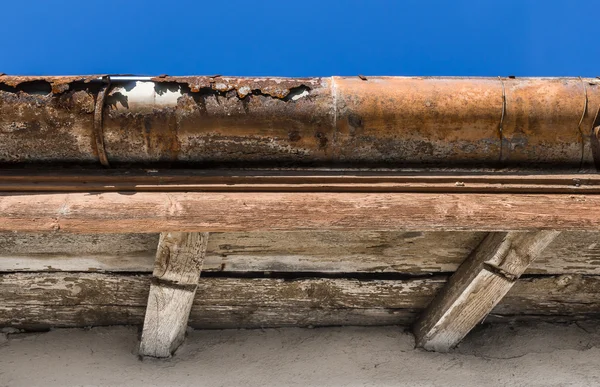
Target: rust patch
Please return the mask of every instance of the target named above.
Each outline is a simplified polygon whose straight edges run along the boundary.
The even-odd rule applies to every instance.
[[[300,140],[301,138],[300,132],[296,130],[292,130],[288,132],[288,137],[291,142],[296,142]]]
[[[188,86],[192,92],[196,93],[205,90],[211,90],[217,92],[226,93],[234,90],[239,98],[244,98],[251,94],[256,94],[268,96],[279,99],[284,99],[290,95],[293,90],[305,88],[309,90],[321,84],[321,78],[248,78],[213,76],[186,76],[182,77],[161,76],[150,79],[157,83],[169,83],[184,84]]]
[[[49,84],[53,94],[58,94],[63,93],[69,90],[71,84],[77,82],[89,83],[93,80],[96,80],[106,75],[76,76],[9,76],[2,74],[0,77],[0,83],[13,88],[17,88],[25,83],[40,82],[45,82]]]
[[[315,138],[318,140],[320,149],[321,148],[323,148],[327,147],[328,141],[328,139],[325,134],[321,132],[317,132],[316,134],[315,132]]]
[[[600,106],[599,106],[595,116],[590,135],[590,141],[592,152],[593,157],[594,165],[597,171],[600,171]]]
[[[249,78],[214,76],[173,77],[166,75],[141,80],[154,82],[155,100],[149,94],[141,99],[128,94],[133,81],[125,79],[115,80],[106,96],[102,117],[94,117],[94,107],[106,82],[101,82],[101,76],[27,77],[1,75],[0,80],[0,163],[97,163],[98,151],[92,128],[102,120],[102,131],[108,158],[116,166],[139,164],[192,165],[207,167],[247,166],[290,167],[304,166],[367,167],[519,168],[526,167],[578,168],[591,165],[600,152],[599,140],[590,137],[590,129],[596,127],[594,114],[600,102],[600,87],[588,79],[569,79],[425,78],[369,77],[365,82],[360,77],[306,78]]]
[[[0,88],[0,162],[7,163],[30,163],[75,162],[84,164],[95,161],[92,133],[95,93],[91,90],[71,90],[58,94],[52,94],[49,85],[40,92],[30,92],[18,90],[12,91]],[[40,85],[35,85],[36,90]]]

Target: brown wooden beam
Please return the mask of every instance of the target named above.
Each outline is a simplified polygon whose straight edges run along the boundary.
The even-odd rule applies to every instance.
[[[485,318],[507,293],[533,260],[559,235],[558,231],[537,231],[532,233],[512,232],[490,233],[459,268],[417,321],[414,328],[417,346],[430,350],[445,352],[458,344],[474,326]]]
[[[169,357],[175,351],[184,340],[188,319],[196,291],[208,240],[208,233],[189,233],[167,232],[161,234],[157,251],[156,261],[148,301],[139,351],[140,356]]]
[[[197,193],[104,193],[8,194],[0,195],[0,231],[47,231],[103,233],[136,232],[143,233],[177,231],[196,232],[289,230],[408,230],[429,231],[452,230],[477,230],[486,231],[551,229],[560,230],[600,230],[600,195],[495,194],[353,193]]]

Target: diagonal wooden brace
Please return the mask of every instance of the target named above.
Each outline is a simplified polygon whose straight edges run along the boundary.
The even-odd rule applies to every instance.
[[[139,355],[163,358],[171,356],[184,340],[187,323],[198,283],[208,241],[208,233],[165,232],[160,235],[152,281],[150,289],[139,351]]]
[[[415,324],[414,331],[417,346],[428,350],[444,352],[457,345],[475,325],[484,319],[508,292],[520,276],[540,253],[559,235],[559,231],[537,231],[533,232],[491,232],[472,253],[449,280],[447,284],[434,299]]]

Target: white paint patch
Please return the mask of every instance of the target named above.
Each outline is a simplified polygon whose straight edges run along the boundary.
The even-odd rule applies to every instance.
[[[242,98],[248,95],[252,91],[250,87],[248,86],[242,86],[238,91],[238,93]]]
[[[293,96],[290,98],[294,101],[298,100],[309,95],[309,91],[307,90],[305,90],[301,93]]]
[[[224,83],[218,83],[215,85],[215,89],[222,92],[230,90],[229,89],[229,87]]]
[[[70,212],[70,208],[68,204],[69,203],[65,203],[59,208],[58,213],[61,215],[68,215]]]
[[[111,92],[111,96],[119,93],[126,97],[129,109],[136,109],[151,108],[157,106],[163,107],[166,106],[176,106],[178,98],[182,96],[180,89],[174,91],[164,87],[160,87],[160,92],[157,92],[155,88],[156,84],[154,82],[136,81],[133,88],[128,89],[128,87],[122,86],[117,87]],[[117,108],[122,109],[126,107],[120,104],[117,104]]]
[[[165,90],[160,93],[155,93],[155,104],[162,106],[176,106],[178,98],[182,96],[182,94],[179,90],[177,91]]]

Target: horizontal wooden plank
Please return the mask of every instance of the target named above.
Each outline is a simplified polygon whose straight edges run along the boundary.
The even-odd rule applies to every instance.
[[[559,315],[574,315],[600,312],[600,277],[583,275],[563,275],[559,276],[549,276],[522,278],[516,282],[513,288],[496,308],[493,313],[511,315],[518,314],[523,315],[532,314]]]
[[[433,233],[360,231],[354,232],[301,231],[303,232],[214,233],[210,236],[203,271],[244,272],[394,272],[413,273],[453,271],[479,242],[486,233],[444,232]],[[152,272],[159,234],[78,234],[56,233],[0,233],[0,271],[107,271]]]
[[[334,231],[305,231],[299,232],[227,233],[213,234],[209,244],[205,270],[211,270],[251,272],[347,272],[395,272],[408,273],[447,272],[453,271],[482,239],[486,233],[447,232],[427,233],[417,232],[353,231],[344,232]]]
[[[396,281],[381,280],[365,281],[349,279],[332,279],[320,278],[291,280],[267,278],[246,279],[242,278],[210,278],[200,277],[195,304],[221,306],[226,305],[233,306],[327,308],[370,308],[386,306],[390,308],[424,308],[435,293],[445,282],[445,277]],[[38,304],[55,305],[92,305],[101,304],[139,306],[145,306],[147,302],[151,276],[145,275],[86,273],[14,273],[0,275],[0,304],[11,305],[34,305]]]
[[[292,309],[233,306],[211,306],[193,305],[187,325],[194,328],[205,329],[226,329],[249,328],[330,326],[350,325],[359,326],[374,326],[397,325],[407,326],[415,320],[418,310],[376,308],[368,309]],[[112,306],[69,305],[63,306],[34,305],[18,308],[11,306],[0,305],[0,326],[10,326],[34,330],[46,329],[54,327],[78,327],[120,325],[141,325],[144,320],[145,306]]]
[[[467,256],[481,241],[486,232],[414,232],[392,231],[297,231],[293,232],[252,232],[215,233],[210,236],[203,271],[242,272],[298,272],[351,273],[355,272],[420,273],[454,272]],[[12,233],[0,233],[0,272],[25,271],[67,271],[152,272],[159,234],[80,234],[58,233]],[[600,274],[600,232],[562,232],[529,268],[526,274]]]
[[[574,274],[600,274],[600,233],[594,232],[562,232],[544,251],[531,265],[525,274],[561,274],[565,273]]]
[[[141,192],[129,194],[115,193],[85,194],[81,193],[61,194],[4,194],[0,196],[0,231],[51,231],[93,233],[120,233],[132,231],[146,233],[174,231],[191,232],[294,230],[337,230],[440,231],[444,230],[485,231],[553,229],[560,230],[600,230],[600,219],[595,212],[600,205],[600,195],[518,194],[446,194],[400,193],[375,194],[355,193],[155,193]]]
[[[350,325],[359,326],[409,325],[416,317],[418,311],[409,309],[369,308],[352,309],[348,308],[329,309],[301,308],[290,308],[242,306],[210,306],[194,305],[190,314],[189,325],[196,328],[220,329],[239,328],[295,327],[328,326]]]
[[[197,295],[190,316],[190,324],[195,327],[214,328],[326,325],[382,325],[411,323],[444,284],[447,277],[439,277],[404,280],[363,281],[348,279],[300,279],[296,280],[266,279],[201,278]],[[20,326],[33,327],[107,325],[116,324],[142,324],[150,282],[150,275],[83,273],[13,273],[0,275],[0,326]],[[577,318],[597,316],[600,305],[600,277],[570,275],[521,278],[491,314],[492,319],[541,319],[570,316]]]
[[[0,272],[19,271],[99,271],[152,272],[158,241],[158,234],[134,234],[130,233],[116,234],[81,234],[59,233],[29,233],[1,232],[0,237]]]
[[[118,325],[142,325],[146,308],[142,306],[112,305],[54,305],[34,304],[20,307],[13,305],[0,305],[0,326],[8,326],[33,330],[53,328],[101,326]]]
[[[435,173],[412,172],[408,170],[378,170],[367,171],[343,169],[337,170],[325,170],[321,169],[305,170],[266,169],[260,170],[113,170],[87,171],[67,170],[25,171],[21,169],[0,171],[0,191],[9,192],[114,192],[123,191],[146,192],[189,192],[193,191],[234,192],[418,192],[497,193],[600,193],[600,176],[592,174],[508,174],[504,173],[486,174],[450,173],[439,171]]]

